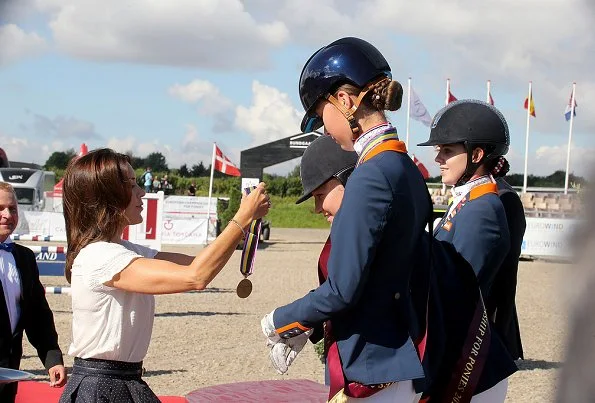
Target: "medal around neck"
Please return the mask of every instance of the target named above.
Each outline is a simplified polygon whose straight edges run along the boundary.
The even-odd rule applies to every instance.
[[[251,294],[252,290],[252,284],[250,280],[246,278],[243,278],[238,284],[236,290],[238,297],[242,298],[246,298]]]

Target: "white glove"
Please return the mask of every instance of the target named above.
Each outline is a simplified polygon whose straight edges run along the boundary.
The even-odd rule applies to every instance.
[[[272,312],[264,316],[261,321],[261,326],[263,333],[267,338],[266,345],[271,346],[278,342],[281,339],[276,330],[273,320],[273,315],[275,311],[274,309]]]
[[[292,363],[303,348],[307,342],[309,337],[312,333],[314,329],[311,329],[297,336],[287,339],[283,339],[274,344],[270,350],[269,357],[274,367],[279,374],[283,374],[287,372],[288,368]]]

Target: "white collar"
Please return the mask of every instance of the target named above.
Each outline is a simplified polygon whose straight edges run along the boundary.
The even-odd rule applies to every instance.
[[[464,197],[466,195],[474,188],[481,185],[488,183],[496,183],[492,175],[488,174],[475,179],[468,182],[462,185],[458,186],[452,188],[451,191],[453,195],[453,200],[449,208],[449,214],[455,206],[456,207]]]

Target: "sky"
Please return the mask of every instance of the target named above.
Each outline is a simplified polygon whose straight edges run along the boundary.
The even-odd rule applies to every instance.
[[[458,99],[473,98],[485,100],[487,79],[496,105],[508,120],[512,142],[508,157],[512,173],[523,173],[527,115],[523,105],[531,80],[537,117],[530,119],[528,174],[547,175],[566,166],[569,123],[563,118],[573,82],[577,83],[576,96],[577,106],[572,135],[570,172],[584,176],[595,159],[595,114],[587,112],[595,106],[595,7],[591,0],[425,0],[408,1],[380,0],[357,1],[353,0],[174,0],[0,0],[0,145],[11,160],[43,164],[53,151],[77,150],[83,141],[92,149],[105,146],[142,157],[157,151],[165,156],[170,168],[210,162],[213,141],[239,166],[241,150],[297,134],[303,112],[298,95],[298,79],[304,63],[319,48],[343,36],[356,36],[372,42],[388,59],[394,77],[406,87],[410,76],[413,88],[432,115],[444,106],[446,79],[451,78],[451,91]],[[427,139],[430,130],[418,121],[410,120],[410,149],[435,176],[439,173],[432,149],[414,145]],[[404,140],[407,122],[406,106],[388,116]],[[264,170],[284,175],[299,163],[299,158]]]

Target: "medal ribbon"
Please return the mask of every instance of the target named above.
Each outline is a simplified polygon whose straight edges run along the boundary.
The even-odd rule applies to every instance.
[[[243,276],[247,277],[253,273],[255,256],[258,245],[261,229],[261,219],[253,220],[250,225],[245,238],[242,253],[240,265],[240,271]],[[245,189],[246,194],[249,194],[255,187]]]
[[[366,134],[366,139],[367,141],[361,152],[358,159],[357,166],[358,166],[365,161],[371,157],[366,156],[380,144],[390,140],[399,140],[396,129],[391,125],[386,125]],[[371,138],[368,137],[369,134],[373,134]],[[406,149],[403,151],[406,152]]]

